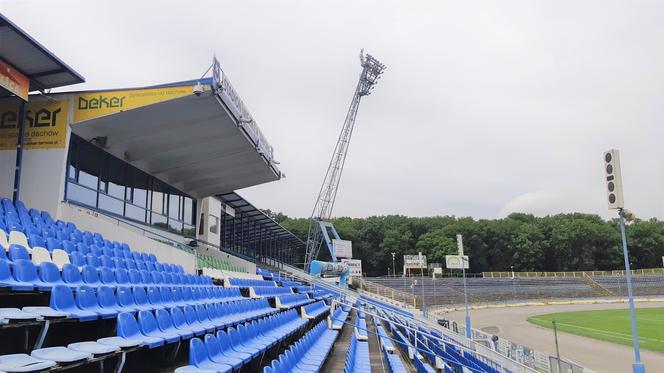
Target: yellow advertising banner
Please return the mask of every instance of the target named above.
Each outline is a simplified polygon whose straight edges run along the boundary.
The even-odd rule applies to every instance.
[[[156,88],[144,89],[109,91],[81,93],[74,95],[74,106],[73,123],[76,123],[95,118],[119,112],[189,95],[193,94],[193,86],[177,86],[179,87]]]
[[[26,149],[38,149],[61,148],[65,147],[69,108],[69,100],[50,101],[46,100],[34,100],[27,102],[26,117],[24,124],[24,144]],[[16,145],[18,137],[18,115],[19,105],[15,100],[10,101],[0,101],[0,150],[16,149]]]

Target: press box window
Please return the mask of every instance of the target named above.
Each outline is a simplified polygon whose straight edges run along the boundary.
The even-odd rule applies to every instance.
[[[218,228],[219,226],[219,218],[213,215],[209,215],[209,232],[214,234],[218,234],[219,230]]]

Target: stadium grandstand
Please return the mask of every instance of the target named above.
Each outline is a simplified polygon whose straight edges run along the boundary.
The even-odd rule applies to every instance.
[[[51,93],[47,90],[83,82],[83,77],[5,17],[0,17],[0,62],[15,71],[16,84],[3,85],[1,93],[0,223],[0,372],[70,371],[75,372],[384,372],[507,373],[549,371],[548,357],[536,362],[502,353],[491,340],[467,337],[421,315],[407,298],[398,300],[378,291],[344,288],[310,275],[294,265],[295,254],[304,252],[305,243],[238,194],[235,190],[282,179],[273,150],[216,59],[212,62],[212,77],[147,87]],[[474,291],[495,295],[514,284],[520,293],[540,297],[545,282],[538,278],[469,279]],[[554,294],[557,287],[578,288],[579,294],[594,289],[584,278],[564,278],[547,290]],[[458,281],[452,278],[433,295],[458,302]],[[401,279],[387,279],[378,286],[412,294],[415,289]],[[610,276],[593,278],[609,291],[618,291]]]
[[[487,304],[505,302],[515,302],[527,300],[557,300],[586,298],[627,297],[627,291],[624,270],[609,271],[567,272],[491,272],[476,274],[466,279],[469,302],[473,304]],[[462,307],[464,303],[463,281],[461,277],[446,277],[433,279],[429,277],[406,277],[386,276],[357,279],[357,285],[360,289],[420,308],[422,304],[438,308],[451,308]],[[664,291],[664,269],[655,269],[632,270],[633,293],[638,296],[660,296]]]

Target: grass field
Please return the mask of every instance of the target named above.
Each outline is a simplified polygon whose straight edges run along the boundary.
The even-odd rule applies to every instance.
[[[631,346],[632,342],[632,336],[629,312],[626,308],[619,310],[607,310],[554,313],[535,316],[528,319],[530,323],[552,329],[552,320],[556,319],[557,330],[574,334]],[[639,339],[639,344],[641,348],[664,353],[664,308],[645,308],[636,310],[637,328]]]

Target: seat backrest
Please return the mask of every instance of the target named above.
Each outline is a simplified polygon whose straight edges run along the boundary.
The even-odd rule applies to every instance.
[[[156,287],[148,287],[147,290],[148,299],[150,303],[154,305],[158,305],[162,303],[161,296],[159,289]]]
[[[75,296],[76,303],[80,309],[87,310],[92,310],[98,308],[98,301],[94,291],[91,287],[87,286],[79,286],[76,290],[76,298]]]
[[[14,230],[9,233],[8,242],[11,246],[11,244],[15,244],[20,245],[26,248],[30,247],[27,238],[24,233],[16,230]]]
[[[126,269],[118,268],[116,270],[115,268],[115,273],[116,281],[118,285],[128,285],[130,282],[128,274]]]
[[[172,320],[171,316],[166,310],[162,309],[157,309],[156,311],[156,315],[157,325],[161,331],[168,331],[174,328],[173,320]]]
[[[40,278],[43,282],[50,283],[61,283],[62,281],[60,273],[57,265],[51,262],[42,262],[39,266],[39,274]]]
[[[192,365],[197,366],[204,362],[208,360],[208,355],[207,350],[203,342],[198,338],[193,338],[190,340],[189,355],[189,364]]]
[[[9,259],[13,261],[20,259],[26,260],[30,261],[30,256],[25,246],[18,244],[16,244],[10,243],[9,248]]]
[[[142,282],[140,274],[137,270],[133,269],[132,269],[128,271],[129,275],[129,280],[131,284],[141,284]]]
[[[82,253],[78,252],[70,252],[69,257],[71,264],[76,265],[74,266],[80,267],[86,264],[84,255]]]
[[[206,347],[209,356],[212,357],[216,356],[221,354],[221,351],[219,343],[217,339],[214,334],[206,334],[204,338],[205,347]]]
[[[113,260],[112,260],[110,256],[106,255],[103,255],[99,257],[101,264],[102,267],[106,267],[113,268],[114,266]]]
[[[117,332],[118,336],[125,338],[131,339],[136,336],[140,335],[138,324],[132,313],[127,312],[123,312],[118,315],[117,326]]]
[[[63,280],[67,283],[74,284],[78,284],[82,282],[81,274],[80,273],[78,267],[72,264],[64,264],[62,268],[62,274]]]
[[[56,310],[62,310],[64,311],[69,310],[75,307],[74,296],[73,298],[72,292],[68,286],[64,285],[56,285],[51,289],[50,304],[49,302],[50,307]]]
[[[187,323],[185,317],[184,313],[182,311],[179,307],[174,307],[170,309],[170,315],[174,325],[178,328],[185,327]]]
[[[36,246],[38,247],[33,247],[31,258],[32,262],[36,265],[38,265],[42,262],[51,262],[51,256],[48,250],[42,247]]]
[[[82,278],[85,283],[92,285],[98,285],[100,281],[99,280],[99,275],[96,268],[90,265],[84,265],[82,269]]]
[[[136,304],[141,306],[148,305],[149,303],[148,297],[146,293],[144,288],[140,286],[137,286],[132,288],[132,292],[134,297],[134,300]]]
[[[70,263],[69,256],[66,251],[59,249],[55,249],[52,253],[52,262],[60,269],[65,265],[63,264],[68,264]]]
[[[140,274],[140,283],[147,284],[153,284],[153,281],[151,277],[149,272],[145,270],[143,270],[139,272]]]
[[[157,331],[158,331],[156,320],[154,316],[151,311],[139,311],[138,315],[138,319],[139,329],[144,335],[148,335]]]
[[[51,252],[56,249],[62,249],[63,246],[61,241],[57,238],[49,237],[46,240],[46,248]]]
[[[100,270],[100,281],[105,284],[114,284],[115,282],[115,275],[113,269],[108,267],[101,267]]]
[[[98,287],[97,292],[98,292],[97,296],[99,305],[103,308],[109,308],[113,309],[118,305],[117,302],[114,291],[110,286],[102,286]]]
[[[133,295],[129,287],[126,287],[122,286],[117,288],[117,300],[119,305],[125,307],[131,307],[135,306]]]
[[[188,324],[194,324],[198,323],[198,318],[195,310],[192,306],[188,305],[187,304],[184,308],[184,312],[185,318]]]
[[[36,234],[31,234],[30,236],[29,234],[28,242],[31,248],[33,248],[37,246],[40,247],[44,247],[46,246],[46,242],[40,235]]]
[[[93,254],[89,254],[87,255],[86,256],[86,263],[94,267],[101,267],[101,261],[98,256],[97,256]]]
[[[14,262],[14,278],[18,281],[29,283],[33,283],[38,280],[38,276],[36,268],[34,264],[28,260],[19,259]]]

